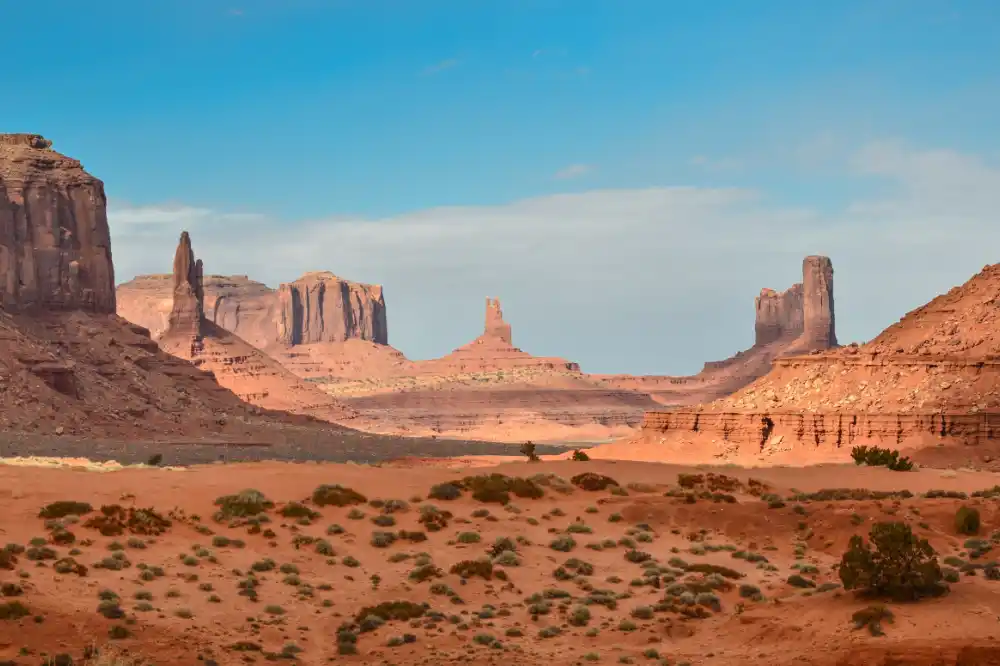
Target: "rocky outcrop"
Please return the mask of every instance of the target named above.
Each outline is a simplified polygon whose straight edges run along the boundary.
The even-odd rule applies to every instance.
[[[308,273],[294,282],[280,285],[277,290],[243,276],[210,275],[203,279],[205,317],[210,321],[242,338],[257,348],[265,350],[323,342],[342,342],[346,340],[365,340],[381,345],[388,345],[386,306],[382,287],[343,280],[330,272]],[[148,275],[139,277],[118,286],[119,315],[148,328],[156,339],[169,327],[169,316],[172,306],[172,277],[168,275]]]
[[[203,266],[201,260],[196,260],[188,232],[184,231],[181,235],[175,254],[173,265],[173,295],[168,332],[172,335],[182,335],[190,337],[195,349],[200,345],[203,337],[204,307],[204,294],[202,284]]]
[[[56,310],[84,310],[103,313],[115,313],[114,277],[103,183],[86,172],[78,161],[51,150],[51,142],[35,134],[0,134],[0,305],[7,311]]]
[[[646,413],[643,435],[668,447],[681,442],[702,447],[704,459],[723,457],[732,461],[752,450],[764,455],[787,454],[815,462],[820,459],[845,460],[851,445],[873,443],[894,448],[915,447],[924,460],[976,454],[987,462],[996,458],[1000,442],[1000,282],[1000,266],[989,266],[964,284],[913,311],[868,343],[775,359],[771,372],[731,395],[692,410]],[[804,345],[820,345],[835,341],[831,266],[821,258],[809,257],[805,263],[805,308]],[[970,445],[969,449],[947,445]]]
[[[803,350],[825,349],[836,347],[835,319],[833,285],[833,269],[831,260],[827,257],[819,256],[808,256],[803,263],[803,330],[800,346]]]
[[[196,260],[189,235],[186,231],[181,234],[174,258],[172,279],[173,301],[168,327],[158,342],[164,350],[190,362],[196,367],[210,373],[222,385],[247,402],[264,408],[302,414],[329,421],[342,421],[350,418],[355,414],[316,386],[297,377],[268,355],[206,318],[204,308],[203,267],[201,260]]]
[[[510,325],[504,321],[502,309],[498,298],[486,298],[486,312],[484,332],[484,336],[493,337],[509,345],[512,345],[512,330]]]
[[[352,338],[368,340],[381,344],[388,344],[387,325],[383,292],[380,285],[364,285],[343,280],[329,272],[313,272],[305,275],[294,282],[280,285],[278,293],[277,341],[286,345],[295,345],[325,342],[341,342]]]
[[[755,299],[755,346],[764,346],[783,339],[794,339],[802,335],[804,320],[803,297],[803,285],[799,283],[780,293],[768,288],[762,289],[759,296]]]

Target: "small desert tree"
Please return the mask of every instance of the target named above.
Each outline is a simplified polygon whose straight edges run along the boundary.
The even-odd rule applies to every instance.
[[[940,595],[947,591],[936,553],[927,540],[915,536],[907,524],[900,522],[881,522],[874,525],[870,531],[868,544],[860,535],[853,536],[839,566],[839,575],[845,590],[857,590],[865,594],[890,598],[899,601],[916,600],[924,597]]]
[[[530,441],[526,441],[520,448],[521,453],[528,458],[529,462],[538,462],[541,460],[538,456],[535,451],[536,448],[534,443]]]

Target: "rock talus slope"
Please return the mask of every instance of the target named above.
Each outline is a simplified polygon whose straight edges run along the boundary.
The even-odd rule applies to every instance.
[[[742,455],[843,459],[852,445],[869,443],[914,448],[952,444],[977,445],[976,449],[951,447],[953,454],[980,461],[995,458],[1000,440],[1000,301],[1000,264],[988,266],[962,285],[911,312],[867,344],[849,346],[818,353],[777,359],[771,372],[732,395],[690,412],[650,412],[644,419],[643,433],[664,440],[711,441],[706,449],[719,456]],[[920,454],[935,458],[949,453],[928,451]],[[823,279],[818,280],[818,291],[823,294]],[[827,321],[822,311],[815,319]]]

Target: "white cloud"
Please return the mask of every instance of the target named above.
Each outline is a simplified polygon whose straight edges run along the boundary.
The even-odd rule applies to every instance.
[[[985,264],[999,260],[1000,170],[975,158],[947,151],[920,151],[892,142],[871,144],[857,152],[851,165],[858,177],[882,180],[886,190],[879,196],[847,203],[835,214],[781,205],[757,190],[667,187],[632,190],[602,190],[527,199],[500,206],[435,208],[384,219],[333,218],[304,221],[284,221],[181,206],[137,207],[113,201],[110,209],[116,269],[120,282],[138,274],[168,271],[178,234],[187,228],[208,273],[245,274],[275,286],[309,270],[327,269],[352,279],[385,285],[390,315],[390,341],[416,358],[445,353],[479,334],[485,296],[499,295],[519,346],[537,354],[565,356],[593,371],[689,373],[698,369],[703,361],[722,358],[752,343],[754,297],[761,287],[785,288],[800,278],[801,258],[808,254],[830,254],[835,266],[838,333],[842,341],[869,339],[908,311],[969,278]]]
[[[584,176],[592,172],[595,168],[591,165],[585,164],[572,164],[558,171],[554,174],[554,178],[561,180],[565,180],[577,178]]]

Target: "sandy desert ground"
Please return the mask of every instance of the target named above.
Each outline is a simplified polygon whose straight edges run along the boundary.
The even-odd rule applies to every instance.
[[[248,463],[169,469],[129,468],[111,471],[0,464],[0,541],[8,544],[0,557],[0,663],[79,662],[91,646],[122,651],[155,664],[230,664],[292,659],[305,664],[500,664],[761,664],[860,665],[1000,664],[1000,585],[990,552],[1000,538],[1000,514],[994,494],[1000,475],[981,471],[926,469],[908,472],[843,465],[757,469],[690,467],[623,461],[544,461],[462,471],[434,464],[387,465]],[[894,618],[878,637],[852,624],[852,615],[873,603],[842,589],[835,569],[852,534],[867,534],[874,521],[904,520],[933,546],[952,583],[946,597],[889,606]],[[448,482],[490,473],[530,479],[514,491],[540,498],[511,496],[508,504],[480,501]],[[960,505],[979,509],[982,523],[976,536],[957,535],[954,516]],[[617,483],[600,490],[583,490],[582,474],[610,476]],[[262,504],[223,502],[219,498],[235,495]],[[833,487],[858,491],[817,494]]]

